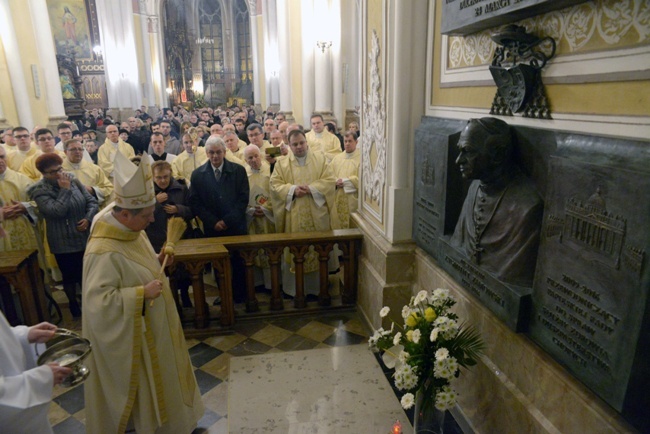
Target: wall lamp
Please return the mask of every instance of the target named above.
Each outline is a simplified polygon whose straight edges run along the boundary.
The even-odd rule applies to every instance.
[[[326,49],[329,49],[332,45],[332,41],[322,41],[320,40],[316,42],[316,44],[321,50],[324,53]]]

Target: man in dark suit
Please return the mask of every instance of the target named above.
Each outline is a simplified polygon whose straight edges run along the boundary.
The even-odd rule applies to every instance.
[[[220,137],[212,136],[206,141],[205,148],[209,160],[193,172],[191,177],[190,198],[190,205],[194,214],[198,216],[203,223],[206,237],[213,237],[243,235],[247,234],[246,211],[249,199],[249,187],[247,174],[243,166],[225,160],[226,145]],[[245,289],[243,283],[243,264],[239,255],[232,255],[231,260],[233,275],[233,298],[236,303],[244,301]]]

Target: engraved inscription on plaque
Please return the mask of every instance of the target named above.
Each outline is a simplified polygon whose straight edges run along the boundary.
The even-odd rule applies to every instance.
[[[434,125],[432,121],[425,119],[415,133],[415,165],[413,221],[413,237],[417,244],[421,248],[434,258],[438,258],[438,241],[445,229],[444,225],[446,209],[445,196],[449,182],[448,175],[449,142],[456,136],[461,124],[457,121],[443,121]]]
[[[514,331],[526,331],[530,310],[530,296],[533,289],[506,284],[498,280],[488,272],[472,264],[470,260],[462,255],[445,240],[440,241],[441,248],[440,259],[441,265],[451,275],[466,289],[474,295],[500,319]]]
[[[650,159],[643,160],[645,144],[612,139],[610,156],[598,155],[589,150],[591,137],[575,136],[563,146],[560,156],[552,158],[546,212],[533,293],[533,311],[530,328],[530,336],[581,381],[643,431],[647,428],[637,422],[645,418],[634,407],[648,404],[648,385],[647,367],[650,362],[646,349],[648,342],[648,307],[649,277],[647,249],[650,244],[650,195]]]
[[[415,202],[416,209],[419,210],[414,230],[417,234],[417,238],[425,245],[433,245],[437,240],[438,227],[433,223],[441,216],[435,209],[435,204],[423,197],[418,197]]]
[[[584,2],[587,0],[443,0],[442,34],[464,35],[476,32],[484,29],[517,21],[532,16]]]

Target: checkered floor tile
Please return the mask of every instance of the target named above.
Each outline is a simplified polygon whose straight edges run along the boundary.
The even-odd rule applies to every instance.
[[[231,335],[209,337],[201,340],[187,339],[188,350],[206,410],[194,433],[227,433],[228,385],[229,362],[231,358],[259,354],[358,344],[368,340],[368,331],[356,312],[339,312],[319,315],[250,321],[246,320],[237,323]],[[83,385],[70,389],[56,387],[49,415],[55,433],[60,434],[85,433],[85,427]],[[64,313],[64,320],[59,326],[79,331],[80,326],[79,321],[73,321]]]

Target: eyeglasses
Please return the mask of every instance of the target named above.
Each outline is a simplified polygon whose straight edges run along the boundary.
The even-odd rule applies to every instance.
[[[47,137],[39,137],[36,141],[43,142],[54,140],[55,139],[51,136]]]
[[[48,171],[43,172],[43,173],[48,175],[61,173],[63,172],[63,168],[61,167],[57,168],[59,169],[55,169]]]
[[[29,138],[29,135],[27,134],[23,134],[25,135],[17,135],[13,137],[17,139]]]
[[[67,151],[74,152],[83,152],[83,148],[79,147],[75,147],[73,148],[68,148]]]
[[[252,133],[249,132],[247,135],[249,136],[247,137],[256,137],[261,135],[262,134],[258,132]]]

